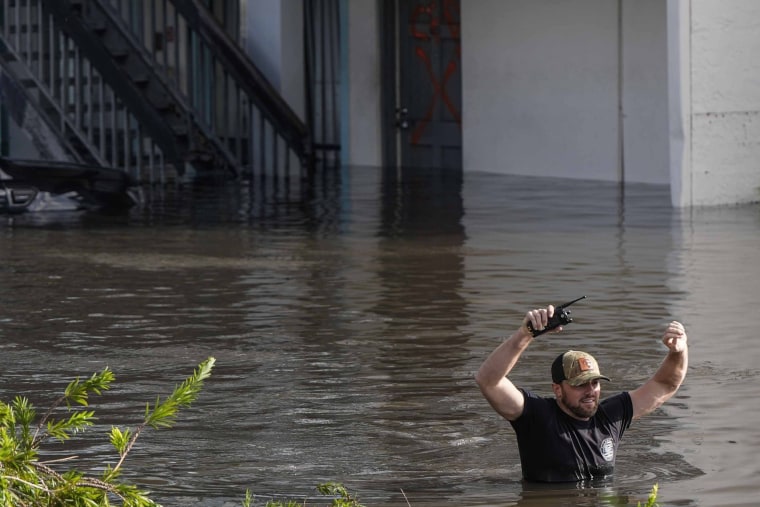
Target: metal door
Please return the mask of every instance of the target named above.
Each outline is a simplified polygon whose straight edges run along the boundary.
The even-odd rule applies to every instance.
[[[396,108],[396,125],[398,133],[400,164],[406,167],[421,167],[462,168],[461,143],[461,67],[460,0],[398,0],[398,57],[397,64],[398,94]]]

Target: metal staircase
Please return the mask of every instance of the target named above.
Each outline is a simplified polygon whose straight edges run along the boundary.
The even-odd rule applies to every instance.
[[[248,178],[262,171],[286,175],[308,167],[313,153],[307,128],[208,11],[198,0],[158,0],[146,2],[118,0],[2,0],[2,30],[0,34],[0,96],[17,122],[27,122],[27,132],[33,135],[44,156],[76,162],[119,168],[143,182],[160,182],[183,175],[188,168],[198,173],[225,173]]]

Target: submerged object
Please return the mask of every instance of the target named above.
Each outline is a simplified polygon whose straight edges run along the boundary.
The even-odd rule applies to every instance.
[[[100,209],[116,210],[129,208],[140,202],[140,190],[135,180],[127,173],[118,169],[82,164],[44,160],[23,160],[0,157],[0,213],[17,213],[45,211]]]

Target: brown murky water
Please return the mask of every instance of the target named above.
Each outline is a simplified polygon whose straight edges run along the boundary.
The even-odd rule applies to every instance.
[[[248,488],[262,505],[272,497],[317,500],[313,486],[329,480],[342,482],[368,506],[563,506],[634,505],[658,482],[661,506],[751,506],[759,501],[760,406],[756,400],[760,359],[754,314],[760,303],[760,207],[748,206],[685,211],[671,210],[665,188],[635,185],[622,189],[610,184],[467,174],[430,174],[355,167],[324,179],[315,187],[186,189],[149,192],[149,204],[122,217],[68,214],[4,218],[0,230],[0,348],[3,360],[2,400],[25,394],[42,410],[70,380],[110,366],[118,377],[113,389],[93,401],[101,419],[72,449],[55,443],[46,449],[52,455],[78,454],[93,469],[115,459],[105,436],[112,425],[136,426],[147,402],[169,393],[201,360],[214,355],[218,365],[196,404],[181,414],[175,429],[145,432],[127,462],[127,477],[153,492],[153,498],[167,506],[239,506]],[[549,395],[549,363],[559,351],[573,346],[593,352],[613,380],[606,392],[634,388],[651,375],[665,354],[659,338],[668,320],[682,320],[690,334],[691,366],[685,386],[664,408],[633,425],[624,438],[613,481],[583,488],[533,488],[520,482],[519,460],[511,428],[487,407],[472,379],[479,364],[532,306],[564,302],[584,294],[589,298],[572,306],[574,321],[562,334],[536,340],[512,374],[517,383]]]

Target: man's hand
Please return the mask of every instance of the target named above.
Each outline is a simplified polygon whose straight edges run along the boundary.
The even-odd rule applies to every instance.
[[[669,324],[662,337],[662,341],[669,350],[676,353],[683,352],[687,347],[687,337],[684,326],[680,322],[674,321]]]
[[[520,330],[527,334],[532,334],[528,325],[537,331],[542,331],[547,325],[549,320],[554,314],[555,307],[552,305],[548,305],[547,308],[536,309],[528,311],[524,319]],[[552,330],[552,332],[558,332],[562,330],[562,325]]]

